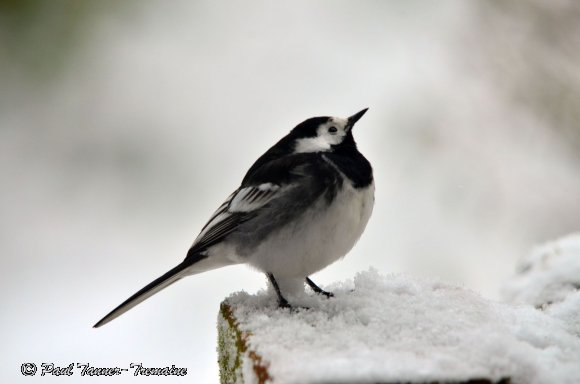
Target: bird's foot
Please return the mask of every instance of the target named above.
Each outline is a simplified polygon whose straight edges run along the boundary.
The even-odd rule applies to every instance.
[[[322,290],[321,292],[317,292],[315,293],[320,294],[326,296],[328,298],[334,297],[334,293]]]
[[[289,304],[287,300],[282,297],[279,297],[278,303],[278,307],[283,309],[284,308],[292,309],[293,307]]]
[[[334,297],[334,294],[331,292],[326,291],[322,289],[317,285],[309,278],[308,277],[304,280],[306,280],[306,282],[316,294],[318,294],[326,296],[328,298]]]
[[[287,300],[283,299],[278,301],[278,308],[281,309],[288,309],[290,312],[294,313],[298,312],[302,310],[310,310],[310,307],[304,306],[296,306],[289,304]]]

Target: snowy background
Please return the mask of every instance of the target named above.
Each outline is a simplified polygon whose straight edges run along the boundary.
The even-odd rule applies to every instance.
[[[429,276],[464,285],[492,299],[498,299],[501,285],[515,272],[517,261],[535,245],[580,229],[580,70],[580,5],[574,1],[464,2],[458,0],[437,2],[322,1],[311,3],[148,1],[52,2],[0,1],[0,257],[2,382],[25,382],[19,372],[22,362],[87,363],[97,366],[127,366],[134,361],[152,367],[172,365],[189,368],[187,378],[160,378],[160,382],[217,382],[216,319],[220,300],[236,290],[255,291],[266,286],[264,277],[242,266],[217,270],[180,282],[100,330],[90,326],[129,295],[179,262],[209,215],[238,184],[246,170],[259,155],[300,121],[315,115],[349,115],[365,107],[371,108],[357,126],[358,146],[374,165],[377,189],[375,212],[361,241],[346,259],[317,274],[314,280],[322,285],[349,278],[373,265],[380,273],[402,272]],[[123,376],[100,381],[134,382],[152,379]],[[79,376],[68,378],[70,383],[87,381]],[[36,381],[63,382],[45,377]]]

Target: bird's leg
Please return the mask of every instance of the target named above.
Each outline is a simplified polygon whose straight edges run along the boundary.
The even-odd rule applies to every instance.
[[[267,276],[269,280],[274,288],[278,297],[278,304],[280,308],[291,308],[291,306],[288,302],[282,295],[279,286],[272,273],[267,273]]]
[[[325,291],[315,284],[310,278],[306,277],[306,282],[312,289],[315,293],[325,295],[327,298],[334,297],[334,293]]]

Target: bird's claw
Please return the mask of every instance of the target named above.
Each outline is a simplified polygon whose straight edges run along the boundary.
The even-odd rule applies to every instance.
[[[329,299],[335,296],[334,293],[326,291],[321,291],[323,292],[319,292],[317,293],[325,296],[325,297]]]

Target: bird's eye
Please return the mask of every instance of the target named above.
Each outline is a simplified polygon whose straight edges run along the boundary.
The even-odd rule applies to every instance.
[[[335,133],[339,130],[334,126],[332,126],[328,128],[328,132],[331,133]]]

